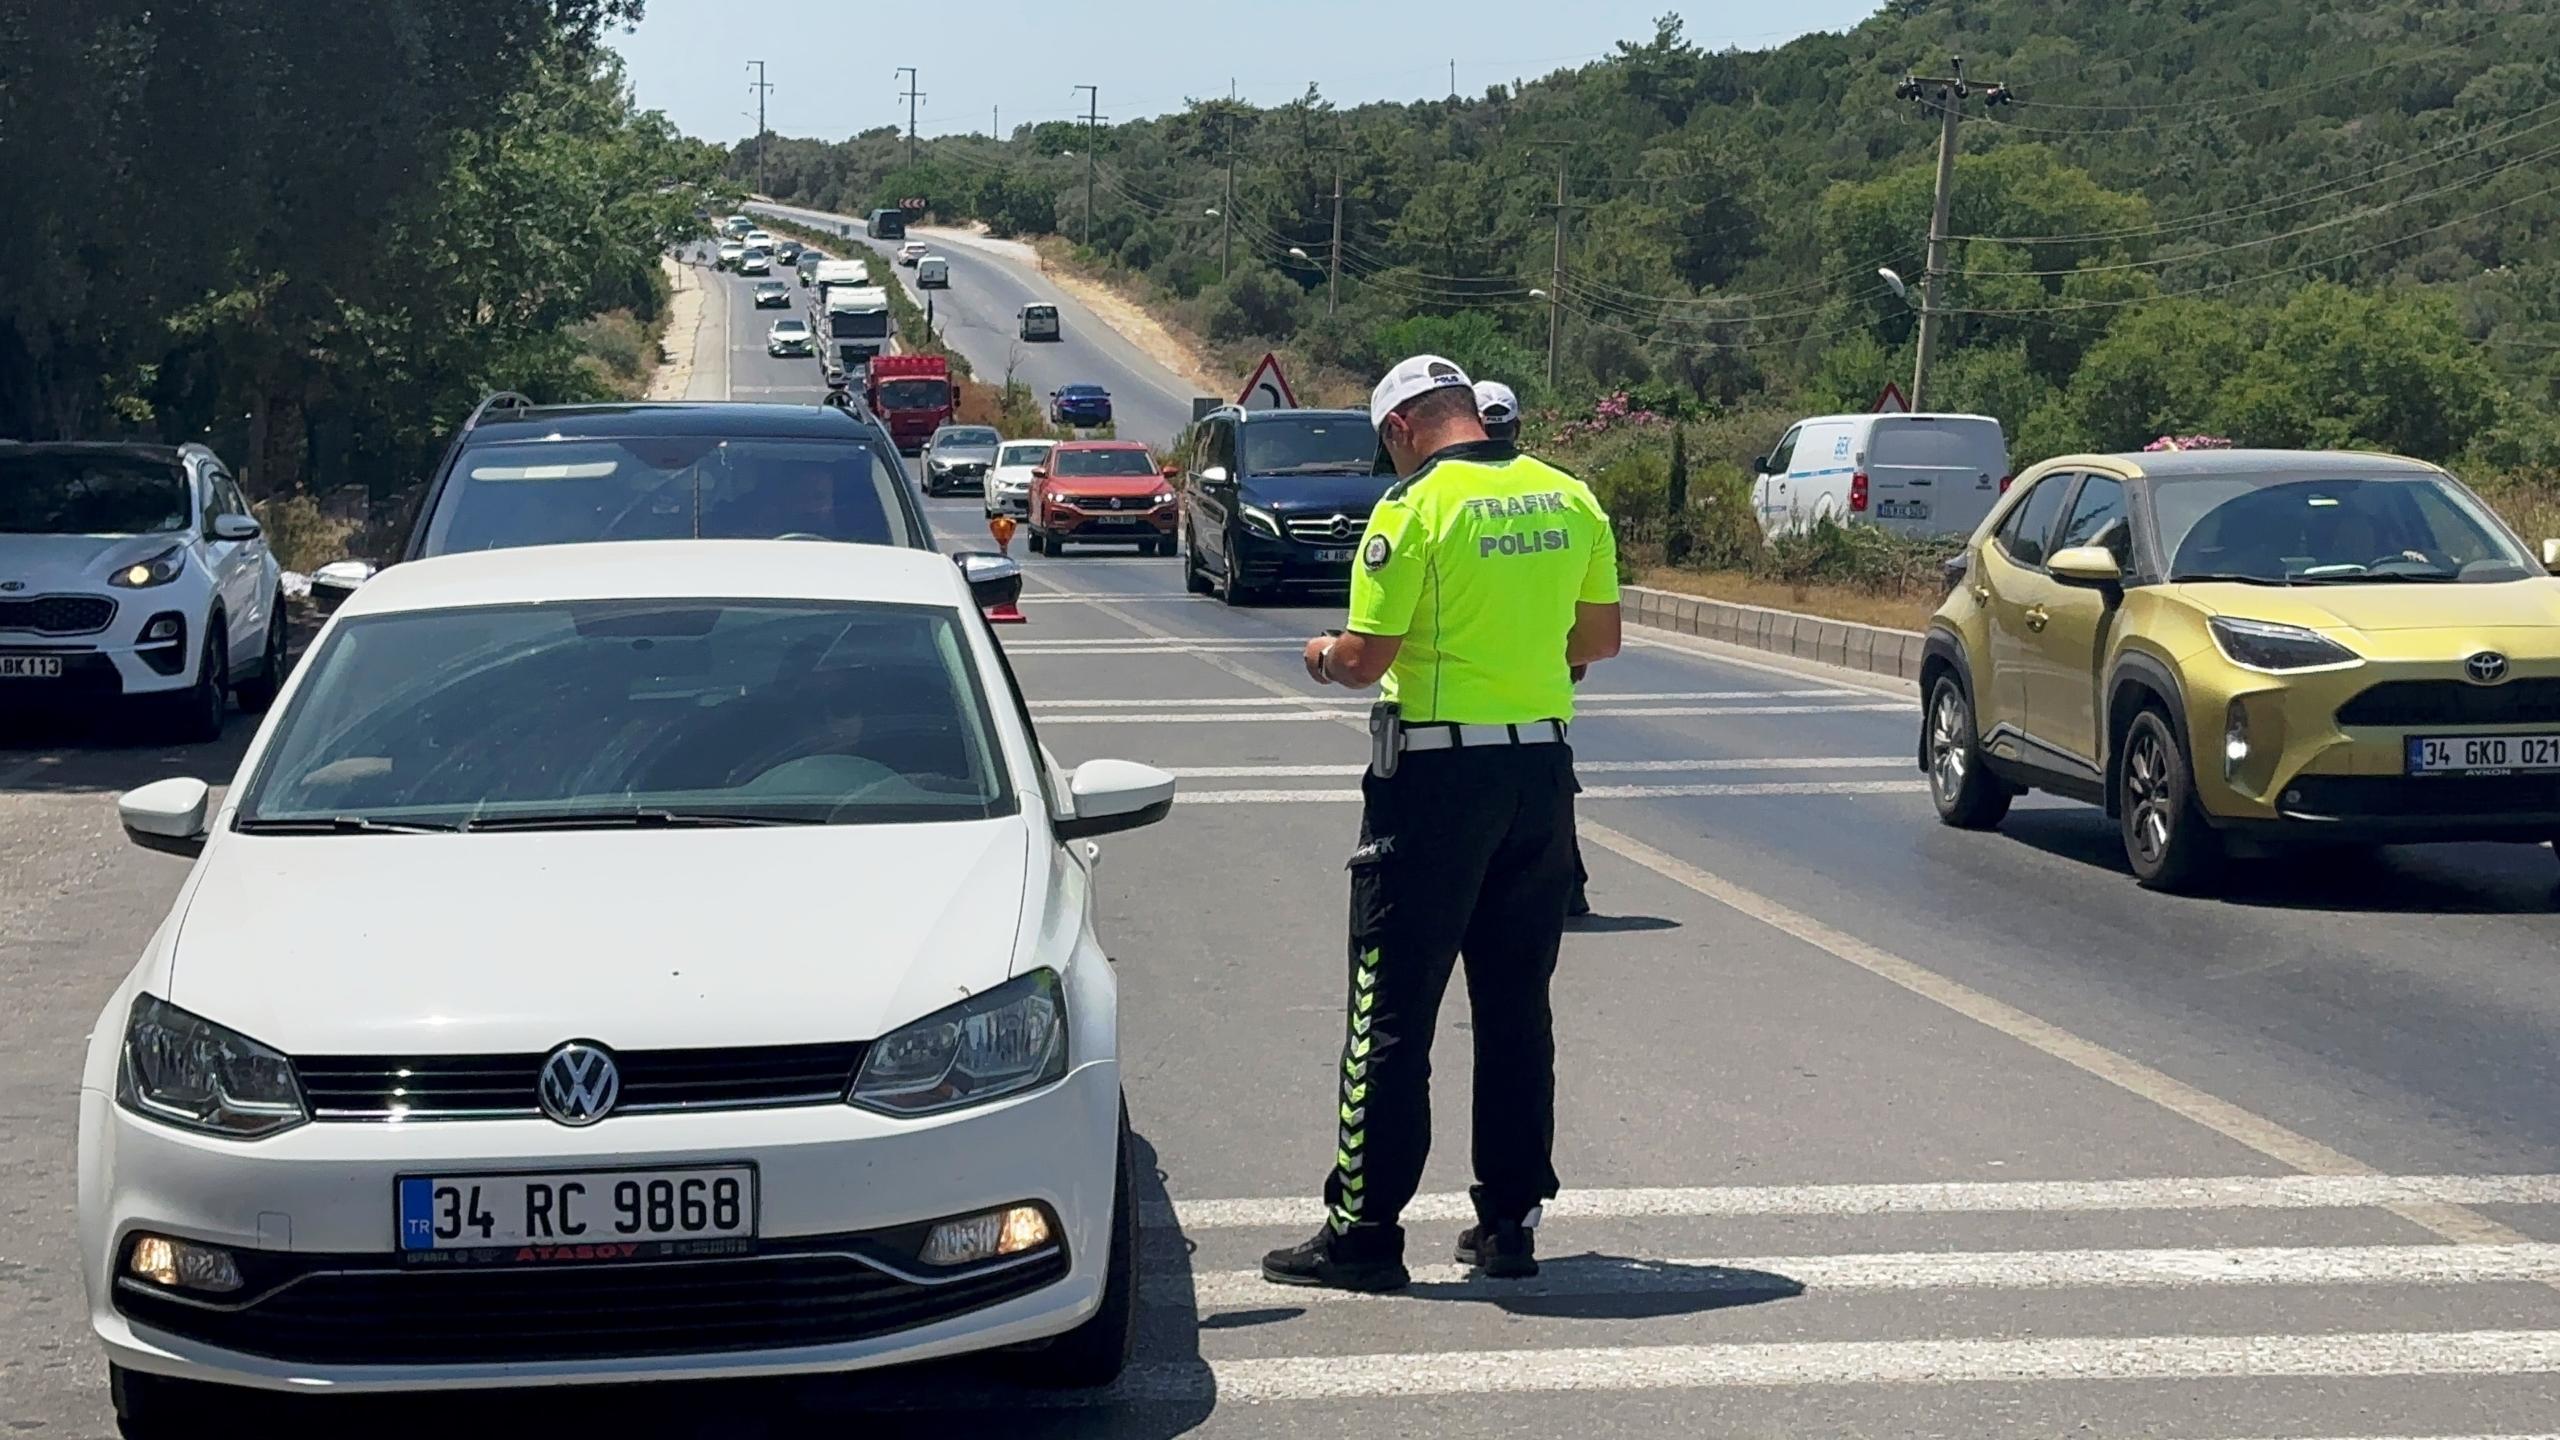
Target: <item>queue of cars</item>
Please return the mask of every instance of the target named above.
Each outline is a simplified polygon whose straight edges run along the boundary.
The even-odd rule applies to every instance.
[[[1162,818],[1176,782],[1148,766],[1050,758],[980,610],[1020,572],[995,556],[940,557],[886,430],[856,405],[536,405],[501,394],[468,417],[430,483],[401,562],[343,594],[220,797],[195,777],[146,784],[118,801],[131,840],[196,859],[167,921],[101,1013],[82,1077],[79,1230],[90,1311],[128,1435],[231,1433],[242,1391],[388,1391],[846,1370],[987,1350],[1036,1383],[1108,1384],[1133,1345],[1140,1254],[1110,968],[1094,934],[1090,839]],[[472,903],[415,910],[420,885]]]

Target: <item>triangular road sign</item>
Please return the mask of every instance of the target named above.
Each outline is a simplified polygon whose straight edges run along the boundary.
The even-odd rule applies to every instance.
[[[1873,407],[1873,414],[1899,414],[1908,413],[1908,404],[1896,383],[1889,381]]]
[[[1274,353],[1267,353],[1251,373],[1235,403],[1247,410],[1282,410],[1299,408],[1299,404]]]

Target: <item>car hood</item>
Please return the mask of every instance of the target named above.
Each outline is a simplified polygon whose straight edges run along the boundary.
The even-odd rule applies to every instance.
[[[1311,474],[1304,475],[1248,476],[1242,486],[1243,501],[1276,511],[1341,511],[1366,514],[1394,482],[1394,477],[1373,475]]]
[[[1018,817],[941,824],[468,835],[220,836],[209,849],[167,956],[166,999],[293,1054],[527,1053],[579,1037],[626,1049],[865,1040],[1005,980],[1012,971],[1029,883],[1029,825]]]
[[[0,583],[15,581],[24,586],[23,594],[33,595],[60,588],[89,588],[101,583],[111,572],[157,555],[186,538],[184,531],[128,536],[70,535],[0,535]]]
[[[2535,577],[2493,584],[2393,584],[2272,587],[2225,583],[2189,583],[2180,589],[2194,603],[2212,614],[2319,629],[2373,633],[2439,629],[2457,635],[2493,630],[2560,627],[2560,578]],[[2552,628],[2555,648],[2560,648],[2560,628]]]
[[[947,447],[934,451],[932,458],[947,464],[975,464],[992,466],[996,451],[992,448],[968,447]]]
[[[990,477],[997,482],[1025,486],[1030,485],[1036,466],[1006,466],[991,468]]]
[[[1054,477],[1047,483],[1060,495],[1102,498],[1141,498],[1151,496],[1167,488],[1169,483],[1159,476],[1151,474],[1144,476],[1088,476]]]

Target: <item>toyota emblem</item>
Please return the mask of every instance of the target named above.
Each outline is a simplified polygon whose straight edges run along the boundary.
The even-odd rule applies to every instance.
[[[583,1042],[567,1042],[545,1057],[538,1082],[538,1105],[546,1115],[561,1124],[579,1128],[599,1121],[612,1111],[619,1099],[620,1081],[617,1064],[609,1053],[599,1046]]]
[[[2469,656],[2464,662],[2465,675],[2472,683],[2485,686],[2499,684],[2507,678],[2510,666],[2508,658],[2502,654],[2491,651],[2484,651]]]
[[[1338,514],[1331,518],[1330,532],[1333,539],[1342,540],[1350,538],[1353,533],[1352,523],[1346,515]]]

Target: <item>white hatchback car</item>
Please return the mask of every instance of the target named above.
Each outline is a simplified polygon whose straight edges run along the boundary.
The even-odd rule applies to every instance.
[[[262,709],[272,700],[287,664],[288,631],[276,562],[235,481],[206,447],[84,442],[29,444],[0,441],[0,710],[86,710],[125,702],[155,705],[178,739],[218,738],[234,691],[247,709]]]
[[[214,814],[200,780],[162,780],[121,798],[125,828],[142,845],[201,853],[167,920],[98,1020],[82,1082],[77,1213],[89,1303],[127,1433],[222,1435],[221,1388],[403,1390],[847,1370],[1011,1346],[1034,1381],[1101,1385],[1119,1374],[1133,1337],[1138,1225],[1116,1053],[1116,984],[1096,937],[1088,837],[1153,823],[1172,805],[1174,778],[1129,762],[1049,763],[960,572],[933,552],[769,541],[649,541],[478,552],[391,567],[335,613]]]
[[[1057,441],[1045,439],[1003,440],[987,481],[986,499],[989,515],[1003,513],[1018,519],[1027,519],[1030,493],[1036,471],[1045,464]]]

